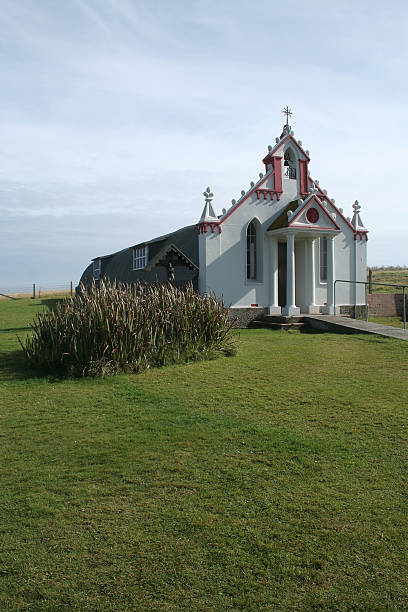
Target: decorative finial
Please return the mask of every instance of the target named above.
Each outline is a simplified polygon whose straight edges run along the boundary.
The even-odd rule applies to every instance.
[[[359,204],[358,200],[356,200],[352,207],[353,208],[356,215],[359,214],[360,210],[361,210],[361,206]]]
[[[241,196],[244,196],[245,194],[245,190],[241,190]]]
[[[264,175],[263,174],[261,171],[259,174],[259,178],[262,179]]]
[[[271,145],[268,145],[268,152],[271,152],[273,148]]]
[[[287,105],[282,111],[283,112],[281,113],[286,115],[286,125],[288,125],[289,117],[293,115],[292,111],[291,110]]]
[[[205,198],[205,202],[209,204],[211,204],[212,198],[213,200],[214,195],[211,191],[210,187],[207,187],[205,192],[203,192],[203,194]]]
[[[254,187],[255,184],[254,181],[251,181],[250,184],[251,187]]]

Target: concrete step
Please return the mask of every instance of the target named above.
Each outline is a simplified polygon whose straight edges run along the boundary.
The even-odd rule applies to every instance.
[[[273,315],[265,314],[259,319],[262,320],[267,321],[273,323],[292,323],[303,322],[303,315],[295,316]]]
[[[261,328],[280,329],[285,331],[292,330],[297,330],[301,329],[304,325],[304,323],[300,321],[286,322],[282,322],[272,321],[260,319],[261,320],[253,320],[249,327],[257,328]]]

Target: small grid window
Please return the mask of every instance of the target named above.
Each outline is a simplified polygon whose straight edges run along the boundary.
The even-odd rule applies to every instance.
[[[93,277],[95,280],[99,280],[101,273],[101,260],[100,258],[93,260]]]
[[[321,237],[320,240],[320,282],[327,282],[327,270],[328,266],[327,247],[327,237]]]
[[[142,269],[147,265],[148,257],[148,249],[147,245],[142,247],[133,247],[133,270],[137,270]]]

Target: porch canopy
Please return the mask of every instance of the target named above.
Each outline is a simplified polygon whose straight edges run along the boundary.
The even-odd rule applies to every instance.
[[[268,228],[266,234],[269,238],[271,279],[270,303],[269,310],[270,314],[282,314],[286,316],[298,315],[301,311],[310,314],[319,312],[320,308],[315,299],[316,279],[316,240],[323,236],[327,238],[327,297],[326,304],[322,308],[322,312],[326,314],[334,314],[334,288],[335,272],[334,239],[341,231],[334,214],[330,213],[313,192],[305,201],[297,200],[288,204]],[[278,244],[282,242],[286,244],[286,272],[283,265],[279,266]],[[295,242],[303,241],[302,260],[295,265]],[[302,294],[300,301],[296,293],[296,274],[303,275]],[[279,283],[287,288],[283,309],[279,302]],[[286,279],[278,278],[285,273]]]

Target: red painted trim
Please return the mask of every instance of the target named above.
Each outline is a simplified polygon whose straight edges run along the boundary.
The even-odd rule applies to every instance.
[[[277,191],[274,189],[256,189],[255,192],[259,201],[261,194],[263,195],[264,200],[266,200],[268,195],[270,196],[270,197],[271,202],[276,194],[277,197],[278,202],[279,200],[282,192],[281,191]]]
[[[336,227],[336,229],[340,230],[340,228],[336,222],[321,203],[315,194],[309,201],[304,204],[298,213],[292,218],[288,224],[288,227],[290,227],[302,213],[305,209],[309,207],[309,206],[313,201],[317,205]],[[322,229],[330,229],[323,226]],[[317,229],[319,226],[312,225]]]
[[[275,155],[272,159],[273,166],[274,170],[274,190],[281,193],[283,192],[282,185],[282,157],[276,156]]]
[[[221,231],[220,222],[202,222],[197,224],[198,234],[207,233],[207,229],[209,228],[211,229],[211,233],[214,233],[216,226],[218,229],[220,234],[222,230]]]
[[[255,304],[251,304],[251,307],[258,307],[258,303],[253,303]]]
[[[305,160],[299,160],[300,185],[300,192],[302,196],[306,196],[309,192],[308,185],[308,162]]]
[[[268,153],[264,159],[262,160],[264,164],[266,163],[270,163],[268,158],[275,156],[275,154],[280,148],[282,146],[289,140],[291,140],[294,144],[302,153],[308,162],[309,160],[310,162],[310,157],[308,156],[304,150],[298,143],[294,137],[289,134],[279,143],[272,150],[272,151]]]
[[[317,226],[313,224],[313,226],[311,226],[317,230],[321,229],[324,230],[339,231],[335,228],[328,226]],[[292,229],[294,229],[300,230],[303,229],[309,230],[308,226],[300,226]]]
[[[309,194],[309,178],[314,186],[318,189],[318,194],[319,198],[326,201],[332,206],[334,210],[342,219],[353,232],[355,234],[357,230],[354,227],[339,210],[327,195],[323,191],[321,187],[308,175],[307,164],[306,165],[305,179],[307,191],[304,195]],[[259,191],[261,186],[271,177],[275,175],[275,166],[273,171],[268,171],[261,181],[247,192],[232,209],[220,221],[218,225],[219,233],[222,231],[221,226],[224,221],[251,196],[254,192]],[[292,136],[289,135],[278,144],[274,150],[269,153],[263,160],[264,165],[272,163],[272,159],[278,159],[278,156],[273,155],[274,152],[278,151],[281,146],[291,139],[302,152],[308,161],[311,161],[302,148]],[[368,241],[367,230],[362,232],[366,237]],[[340,231],[340,228],[333,219],[333,221]],[[275,189],[277,180],[275,176]],[[328,215],[327,211],[323,208],[324,212]],[[256,199],[259,199],[258,194]]]
[[[354,235],[354,240],[356,240],[358,235],[360,241],[363,241],[365,236],[366,241],[368,241],[368,236],[366,231],[356,231],[356,233]]]
[[[294,137],[289,134],[269,153],[262,160],[266,168],[266,175],[259,183],[248,191],[234,207],[234,208],[227,213],[220,222],[221,224],[238,208],[248,199],[248,197],[258,190],[265,181],[272,176],[274,176],[274,190],[277,195],[283,193],[282,182],[281,163],[277,163],[282,161],[282,157],[274,154],[289,140],[292,140],[305,157],[307,161],[311,161],[309,157],[295,139]],[[268,165],[273,164],[273,170],[267,170]],[[308,175],[306,171],[306,185],[308,182]]]
[[[352,224],[347,219],[339,210],[331,200],[323,191],[321,187],[317,184],[315,180],[310,177],[310,179],[315,187],[317,188],[319,192],[318,194],[319,198],[326,201],[333,207],[335,211],[343,220],[355,234],[356,230]]]
[[[258,189],[259,189],[262,184],[273,175],[273,172],[269,172],[268,174],[264,176],[262,180],[256,185],[249,190],[235,205],[233,209],[228,212],[224,217],[224,218],[220,220],[220,224],[221,224],[238,208]]]

